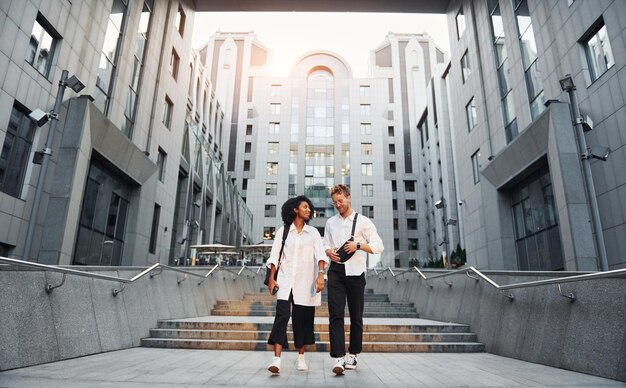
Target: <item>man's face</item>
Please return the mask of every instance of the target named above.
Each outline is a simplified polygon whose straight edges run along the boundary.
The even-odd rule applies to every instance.
[[[340,214],[343,214],[350,209],[351,196],[347,196],[347,197],[342,193],[336,193],[331,196],[333,203],[334,206]]]

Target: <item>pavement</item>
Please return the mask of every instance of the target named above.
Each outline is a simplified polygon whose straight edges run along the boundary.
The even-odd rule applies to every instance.
[[[271,360],[272,352],[252,351],[201,350],[143,348],[138,347],[12,370],[0,372],[0,387],[166,387],[248,386],[253,387],[284,386],[301,387],[544,387],[626,387],[626,383],[485,353],[364,353],[358,356],[358,369],[348,371],[342,376],[336,376],[330,371],[335,361],[325,353],[312,352],[305,355],[309,368],[306,372],[297,371],[295,366],[297,355],[295,351],[283,352],[282,369],[280,375],[271,375],[266,369]]]

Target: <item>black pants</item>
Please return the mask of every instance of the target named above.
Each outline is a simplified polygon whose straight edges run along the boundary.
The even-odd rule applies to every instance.
[[[350,317],[350,335],[349,352],[356,355],[362,351],[363,318],[364,302],[364,291],[366,282],[364,273],[359,276],[346,276],[344,265],[331,262],[330,268],[328,272],[328,301],[330,342],[331,348],[330,353],[331,357],[341,357],[345,355],[345,344],[344,313],[346,301],[347,300]]]
[[[288,301],[282,300],[277,300],[275,318],[272,329],[267,343],[271,345],[280,344],[284,349],[288,349],[287,328],[291,313],[293,314],[292,321],[292,325],[294,337],[294,344],[297,350],[305,345],[315,344],[314,329],[314,323],[315,307],[298,305],[293,302],[293,294],[291,293]]]

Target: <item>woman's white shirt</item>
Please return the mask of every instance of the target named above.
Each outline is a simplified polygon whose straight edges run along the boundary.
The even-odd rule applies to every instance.
[[[276,299],[288,300],[291,292],[293,292],[294,304],[306,306],[321,306],[321,293],[316,293],[315,284],[318,274],[318,261],[324,261],[328,267],[329,260],[325,253],[321,237],[317,229],[305,224],[300,234],[293,223],[289,229],[278,274],[277,281],[279,288]],[[267,262],[268,267],[272,264],[277,265],[282,242],[284,226],[276,232],[270,256]]]

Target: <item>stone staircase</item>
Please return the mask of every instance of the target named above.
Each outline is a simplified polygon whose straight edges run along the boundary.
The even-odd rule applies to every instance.
[[[211,316],[196,318],[158,321],[157,328],[150,330],[150,337],[142,339],[141,345],[145,347],[154,347],[200,349],[247,350],[272,350],[272,346],[267,345],[267,340],[272,328],[275,302],[275,298],[265,292],[256,294],[246,294],[242,300],[218,301],[211,312]],[[477,342],[475,334],[470,333],[467,325],[440,322],[420,319],[412,303],[391,303],[386,295],[375,294],[370,290],[366,290],[364,316],[363,352],[484,352],[484,345]],[[324,294],[322,306],[316,308],[315,330],[316,344],[307,347],[307,351],[329,352],[328,311]],[[346,338],[349,338],[349,318],[346,310]],[[288,328],[288,336],[292,347],[291,323]]]

